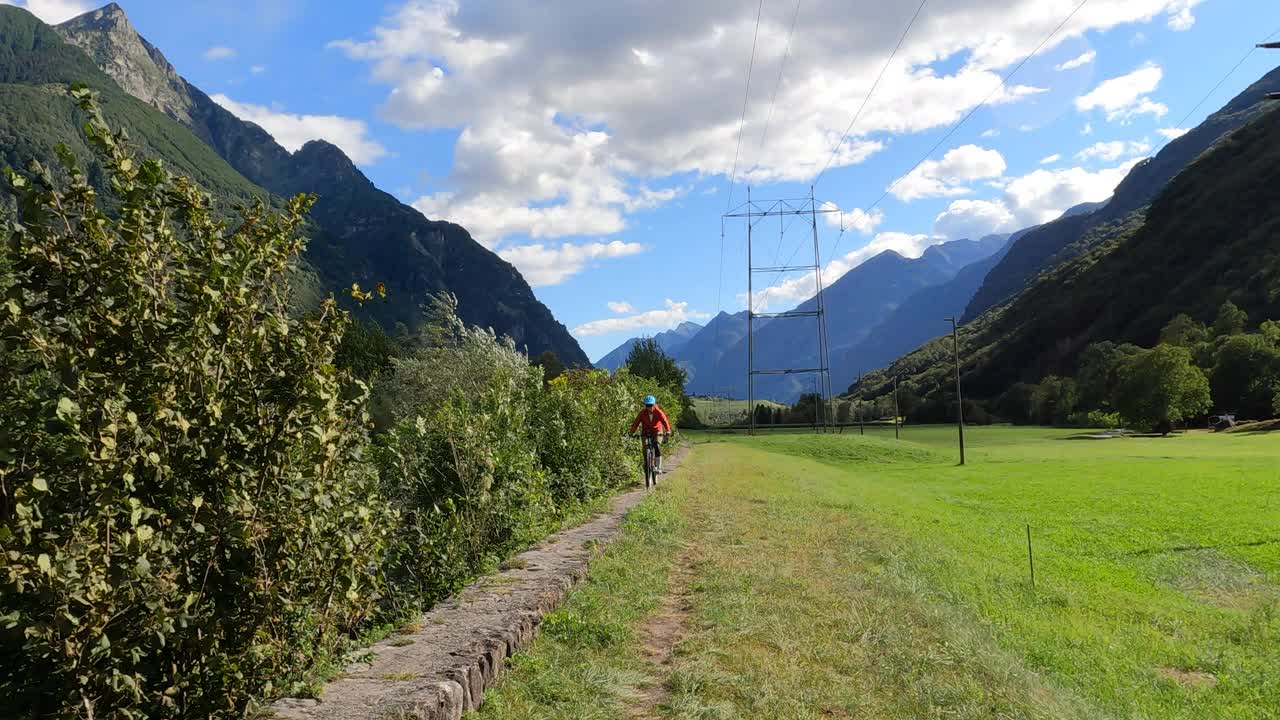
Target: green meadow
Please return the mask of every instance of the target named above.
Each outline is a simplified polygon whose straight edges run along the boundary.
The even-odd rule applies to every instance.
[[[954,427],[906,427],[896,442],[891,429],[859,434],[700,435],[690,459],[638,511],[620,542],[609,550],[529,653],[523,654],[481,717],[857,718],[1278,718],[1280,708],[1280,435],[1193,433],[1165,438],[1074,439],[1075,431],[1007,427],[969,428],[968,465],[957,467]],[[680,565],[688,568],[680,589],[687,608],[672,661],[659,666],[645,660],[644,640]],[[1033,588],[1028,553],[1028,526],[1035,571]]]

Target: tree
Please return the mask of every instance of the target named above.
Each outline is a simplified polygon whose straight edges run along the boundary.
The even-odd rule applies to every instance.
[[[1280,378],[1280,350],[1262,335],[1235,335],[1227,338],[1218,348],[1210,377],[1210,383],[1214,405],[1218,410],[1235,412],[1245,418],[1258,419],[1271,415],[1273,387]]]
[[[654,338],[646,338],[638,341],[632,348],[624,364],[632,375],[653,380],[662,385],[683,390],[687,377],[686,372],[669,356],[665,353]]]
[[[1036,386],[1025,382],[1018,382],[1009,387],[999,400],[998,407],[1002,415],[1009,421],[1015,424],[1029,424],[1033,421],[1032,398],[1036,390]]]
[[[533,360],[532,364],[542,368],[544,375],[544,382],[550,382],[560,376],[566,371],[566,367],[553,350],[546,350]]]
[[[1159,343],[1187,347],[1191,347],[1208,339],[1210,334],[1204,324],[1195,320],[1185,313],[1179,313],[1165,325],[1160,334]]]
[[[1213,325],[1213,332],[1216,337],[1223,337],[1243,333],[1249,319],[1247,313],[1235,305],[1232,301],[1228,300],[1221,305],[1219,309]]]
[[[1064,425],[1077,406],[1078,396],[1076,383],[1073,379],[1056,376],[1048,376],[1037,385],[1031,395],[1031,413],[1035,423],[1043,425]]]
[[[1087,409],[1110,409],[1110,401],[1113,396],[1119,376],[1119,369],[1126,360],[1143,351],[1139,347],[1129,344],[1118,345],[1109,340],[1089,345],[1082,354],[1080,360],[1080,368],[1077,378],[1077,387],[1079,395],[1079,405]]]
[[[1193,417],[1208,410],[1210,406],[1209,383],[1203,372],[1193,364],[1191,352],[1185,348],[1163,344],[1132,356],[1121,366],[1112,404],[1127,422],[1137,427],[1157,430],[1167,435],[1173,424]]]

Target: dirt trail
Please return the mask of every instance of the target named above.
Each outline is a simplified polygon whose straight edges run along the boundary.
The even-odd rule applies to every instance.
[[[629,709],[629,716],[638,720],[659,717],[657,710],[669,697],[668,683],[676,646],[687,629],[692,609],[690,589],[694,576],[694,560],[692,548],[686,547],[677,559],[672,569],[668,584],[668,590],[657,612],[642,625],[639,631],[646,657],[652,666],[651,675],[656,681],[636,689],[636,699]]]

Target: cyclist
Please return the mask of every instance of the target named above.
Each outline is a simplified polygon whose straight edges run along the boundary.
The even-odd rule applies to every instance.
[[[660,444],[656,441],[658,434],[668,434],[672,433],[672,427],[666,415],[658,405],[655,396],[649,395],[644,398],[644,407],[639,413],[631,425],[630,433],[634,434],[638,428],[642,428],[642,434],[647,442],[652,442],[654,447],[657,461],[656,473],[662,474],[662,458]]]

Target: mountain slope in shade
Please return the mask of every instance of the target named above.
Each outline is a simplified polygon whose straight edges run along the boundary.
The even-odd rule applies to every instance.
[[[357,281],[366,287],[382,281],[388,289],[387,301],[366,304],[356,312],[373,318],[390,328],[401,322],[411,328],[421,321],[420,307],[436,292],[449,291],[459,297],[462,320],[506,334],[533,355],[550,349],[570,366],[589,366],[588,359],[568,331],[535,296],[516,268],[474,241],[463,227],[429,219],[375,187],[338,148],[321,140],[309,143],[295,153],[288,152],[259,126],[240,120],[180,76],[160,52],[137,33],[120,7],[114,3],[63,23],[57,30],[131,94],[186,126],[243,176],[276,194],[314,193],[319,196],[311,217],[320,230],[307,248],[307,259],[315,266],[325,286],[339,289]]]
[[[824,291],[830,358],[837,358],[862,339],[903,301],[921,289],[947,281],[963,267],[998,251],[1006,238],[997,236],[979,241],[959,240],[930,247],[918,258],[906,258],[893,251],[882,252],[846,273]],[[789,318],[755,323],[755,362],[757,369],[808,368],[818,365],[817,324],[814,318]],[[744,312],[733,336],[721,342],[722,351],[696,359],[688,356],[689,345],[677,358],[690,364],[691,393],[745,397],[747,364],[746,318]],[[757,377],[756,397],[781,401],[793,401],[800,393],[813,391],[813,376]],[[797,310],[810,311],[817,307],[815,299],[800,304]],[[844,387],[851,378],[833,378],[833,388]],[[699,339],[713,327],[710,323]]]
[[[704,327],[694,322],[685,321],[675,328],[652,336],[661,348],[670,355],[674,355],[693,337]],[[640,337],[632,337],[595,362],[595,367],[612,371],[624,365],[633,347],[644,338]]]
[[[1096,228],[1119,221],[1132,213],[1141,212],[1175,176],[1223,137],[1255,118],[1263,111],[1266,93],[1280,91],[1280,68],[1267,74],[1194,129],[1169,143],[1155,156],[1136,165],[1119,185],[1108,203],[1092,214],[1068,216],[1047,224],[1024,236],[989,274],[965,311],[964,319],[967,323],[989,309],[1007,301],[1030,284],[1040,272],[1049,270],[1090,250],[1088,243],[1079,242]]]

